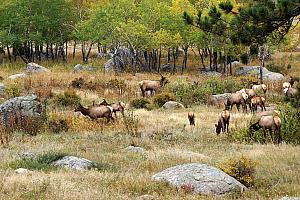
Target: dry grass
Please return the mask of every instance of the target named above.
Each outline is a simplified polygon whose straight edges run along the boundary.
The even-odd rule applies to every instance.
[[[300,147],[284,144],[277,146],[269,144],[265,145],[256,144],[248,145],[231,142],[224,133],[217,137],[214,128],[220,109],[203,105],[193,106],[192,108],[169,111],[158,109],[150,111],[142,109],[132,111],[139,120],[138,129],[142,137],[133,137],[127,132],[121,116],[115,123],[106,124],[105,120],[92,121],[81,115],[74,114],[73,108],[58,107],[52,104],[50,99],[48,107],[48,114],[53,117],[59,117],[66,120],[69,126],[69,132],[57,134],[45,132],[36,136],[23,135],[19,133],[11,134],[9,146],[0,149],[1,162],[0,167],[0,199],[136,199],[139,195],[149,194],[161,199],[277,199],[285,195],[294,196],[300,196]],[[168,167],[184,163],[195,162],[204,163],[215,166],[228,158],[240,156],[242,154],[258,162],[255,185],[240,196],[233,194],[220,197],[194,195],[181,190],[177,190],[164,184],[151,181],[152,175]],[[69,65],[63,69],[58,66],[51,66],[52,72],[42,75],[33,75],[30,79],[18,80],[18,84],[37,90],[45,98],[50,98],[49,89],[55,94],[67,90],[72,80],[81,76],[88,80],[99,80],[106,82],[115,78],[125,80],[127,85],[125,92],[121,94],[116,91],[107,92],[100,90],[95,91],[76,89],[76,93],[81,96],[83,105],[91,105],[94,100],[97,104],[104,97],[110,102],[121,100],[127,103],[136,95],[138,81],[145,79],[159,79],[158,74],[138,74],[134,76],[125,73],[120,76],[113,74],[105,74],[101,71],[94,73],[87,73],[73,74]],[[115,168],[106,172],[90,171],[59,170],[46,173],[35,171],[26,175],[15,174],[13,170],[7,167],[7,163],[17,159],[18,152],[27,151],[39,153],[53,150],[83,157],[101,163],[108,163]],[[235,109],[232,113],[230,129],[235,129],[245,126],[250,118],[250,114],[237,113]],[[171,81],[195,81],[203,82],[208,78],[194,75],[187,77],[175,75],[167,75]],[[125,148],[132,144],[143,147],[146,151],[140,154],[126,152]],[[23,70],[8,67],[1,69],[1,76],[5,77]],[[196,118],[196,127],[189,127],[187,114],[190,111],[194,111]],[[294,74],[300,73],[295,69]],[[10,84],[6,79],[5,84]],[[29,91],[23,90],[24,94]]]

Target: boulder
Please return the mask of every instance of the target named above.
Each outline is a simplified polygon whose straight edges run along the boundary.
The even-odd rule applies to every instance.
[[[141,147],[132,146],[128,146],[125,150],[129,152],[140,153],[141,153],[145,151],[145,149]]]
[[[260,66],[241,66],[236,68],[235,69],[235,75],[243,76],[252,75],[260,75]],[[284,78],[284,76],[282,74],[269,71],[269,70],[264,67],[263,69],[262,67],[263,78],[264,80],[275,81],[283,80]]]
[[[188,187],[189,189],[198,194],[209,195],[220,195],[232,192],[239,191],[243,191],[247,188],[238,181],[224,172],[214,167],[204,164],[192,163],[184,164],[175,166],[164,170],[152,176],[153,181],[165,181],[174,186],[178,188],[184,188]]]
[[[6,93],[6,89],[4,84],[2,83],[0,83],[0,96],[3,95],[7,94]]]
[[[228,97],[232,94],[230,93],[225,93],[221,94],[211,95],[209,100],[209,104],[212,105],[221,107],[224,106],[224,102],[226,104]]]
[[[173,72],[173,66],[169,63],[165,64],[164,64],[160,66],[160,71],[163,72]]]
[[[169,101],[165,103],[162,107],[166,109],[173,109],[180,108],[184,108],[184,106],[180,103],[173,101]]]
[[[27,96],[22,96],[13,98],[6,101],[2,104],[0,106],[0,119],[5,123],[3,124],[7,124],[11,116],[15,116],[16,114],[21,117],[27,116],[36,117],[40,117],[42,112],[42,107],[41,103],[37,100],[37,96],[35,95],[29,95]]]
[[[33,171],[23,168],[19,168],[14,171],[18,174],[27,174],[32,172]]]
[[[58,160],[53,163],[56,166],[64,167],[66,168],[80,170],[85,170],[89,169],[93,166],[93,162],[84,158],[81,158],[73,156],[64,156],[62,159]]]
[[[75,67],[73,68],[73,72],[77,73],[75,72],[86,71],[96,71],[96,67],[90,66],[86,66],[79,64],[75,65]]]
[[[20,78],[27,78],[28,76],[29,75],[22,73],[18,73],[20,74],[15,74],[8,77],[8,79],[13,80]]]
[[[214,71],[205,71],[201,73],[206,76],[211,76],[220,77],[223,75],[221,73]]]
[[[28,63],[26,67],[26,71],[29,73],[37,73],[46,72],[50,72],[50,70],[46,68],[35,63]]]
[[[36,157],[36,154],[35,154],[31,152],[21,152],[17,154],[19,155],[18,156],[22,159],[31,159]]]
[[[122,71],[124,70],[126,66],[131,65],[133,59],[135,60],[134,56],[132,54],[128,48],[124,47],[121,47],[110,53],[111,60],[110,58],[104,65],[105,72],[106,71]]]

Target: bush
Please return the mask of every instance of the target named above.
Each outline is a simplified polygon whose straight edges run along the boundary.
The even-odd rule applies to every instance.
[[[175,94],[169,93],[163,93],[156,95],[153,100],[154,104],[158,106],[158,107],[162,107],[166,102],[171,101],[175,101],[176,99],[174,95]]]
[[[66,132],[69,130],[69,126],[67,120],[58,116],[52,116],[48,121],[48,128],[51,132],[55,133]]]
[[[288,142],[286,143],[300,144],[300,113],[299,109],[293,107],[291,103],[287,103],[280,105],[278,109],[280,111],[280,115],[282,122],[281,130],[281,134],[283,141]]]
[[[17,83],[13,83],[13,84],[6,87],[6,90],[5,88],[7,95],[8,93],[8,98],[12,98],[20,96],[22,92],[23,88],[19,85]]]
[[[285,66],[285,65],[278,64],[272,63],[267,65],[266,64],[266,68],[270,71],[278,73],[287,74],[288,74],[288,70]]]
[[[134,112],[128,112],[127,114],[123,116],[123,121],[125,126],[126,132],[130,135],[134,137],[140,137],[141,135],[141,134],[138,130],[139,122],[139,118],[132,113]]]
[[[223,171],[236,179],[243,184],[248,187],[253,185],[254,183],[255,178],[254,176],[255,172],[255,168],[257,164],[257,163],[250,159],[242,155],[238,158],[233,158],[229,159],[224,162],[220,164],[218,164],[218,168],[219,168]]]
[[[137,109],[145,108],[147,109],[151,102],[148,100],[144,98],[136,98],[138,99],[134,99],[130,102],[130,106]]]
[[[63,94],[59,94],[55,97],[54,102],[55,102],[59,105],[64,106],[75,106],[79,105],[79,104],[81,100],[81,98],[77,95],[75,91],[71,90],[67,91],[66,90]]]
[[[78,88],[79,89],[83,87],[85,83],[84,79],[81,77],[77,78],[76,78],[71,82],[71,86],[74,88]]]

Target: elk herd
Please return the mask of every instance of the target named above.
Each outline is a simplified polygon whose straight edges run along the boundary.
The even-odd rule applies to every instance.
[[[266,111],[265,103],[266,99],[267,87],[265,84],[254,85],[250,88],[244,88],[231,94],[224,103],[225,109],[218,114],[217,121],[215,125],[215,130],[218,136],[222,132],[229,132],[230,116],[230,112],[235,104],[239,113],[241,105],[243,112],[247,112],[249,106],[250,113],[253,113],[252,119],[256,119],[250,125],[251,134],[252,132],[263,128],[264,141],[266,137],[266,131],[267,129],[273,142],[273,132],[277,137],[277,143],[281,142],[280,130],[281,124],[281,120],[279,116],[279,112],[276,110],[270,111]],[[117,117],[117,112],[121,112],[124,117],[125,103],[121,102],[109,104],[105,99],[100,103],[95,106],[95,102],[91,107],[85,108],[80,104],[75,110],[75,112],[81,112],[85,116],[87,116],[94,120],[101,118],[106,118],[107,122],[114,120],[113,113],[116,119]],[[142,96],[146,97],[146,92],[150,92],[150,96],[155,95],[160,89],[162,87],[169,82],[166,77],[160,74],[161,76],[160,80],[143,80],[138,83]],[[283,88],[283,93],[288,97],[294,97],[297,92],[297,90],[293,87],[294,81],[292,77],[289,82],[284,82],[282,86]],[[189,111],[188,116],[190,126],[195,126],[195,114]],[[259,106],[262,112],[257,112]],[[264,96],[257,95],[259,94],[264,94]]]

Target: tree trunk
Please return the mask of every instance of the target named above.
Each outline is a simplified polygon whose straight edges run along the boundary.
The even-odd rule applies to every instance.
[[[7,48],[7,52],[10,63],[12,63],[11,55],[10,50],[8,45],[5,47]]]
[[[209,57],[209,61],[210,71],[213,71],[212,66],[212,53],[209,47],[208,49]]]
[[[197,50],[198,48],[198,53],[199,53],[202,65],[205,70],[206,68],[204,61],[204,55],[202,54],[204,54],[203,49],[201,53],[201,50],[198,46]]]
[[[231,57],[230,56],[228,57],[229,61],[229,72],[230,76],[234,75],[232,73],[232,66]]]
[[[82,59],[84,63],[86,61],[85,54],[86,50],[85,49],[85,44],[83,41],[82,46],[82,50],[81,48],[82,54]]]
[[[54,61],[55,57],[54,57],[53,44],[52,42],[50,45],[50,50],[52,61]]]
[[[264,55],[261,62],[260,73],[260,83],[263,84],[263,73],[262,69],[264,68],[265,64],[265,60]]]
[[[3,46],[2,45],[0,51],[1,57],[1,61],[2,65],[4,65],[4,61],[5,53]]]
[[[173,48],[173,71],[175,74],[176,70],[176,48]]]
[[[73,59],[75,59],[76,49],[76,41],[74,41],[73,52]]]
[[[47,43],[46,46],[46,60],[48,60],[49,54],[49,43]]]
[[[162,48],[162,46],[160,45],[158,59],[158,72],[160,72],[161,62]]]
[[[166,64],[170,63],[171,58],[169,57],[171,57],[171,53],[170,50],[171,52],[170,48],[168,48],[167,55],[167,63]]]
[[[101,52],[101,46],[99,42],[97,44],[98,54],[102,53]]]
[[[65,46],[65,50],[66,48],[65,53],[65,58],[67,64],[68,58],[68,41],[66,41]]]
[[[218,63],[217,64],[218,58],[218,52],[217,51],[213,51],[213,67],[214,71],[217,71],[217,67]]]
[[[87,54],[85,58],[85,63],[88,63],[88,61],[90,54],[93,44],[93,42],[92,42],[89,47]]]

